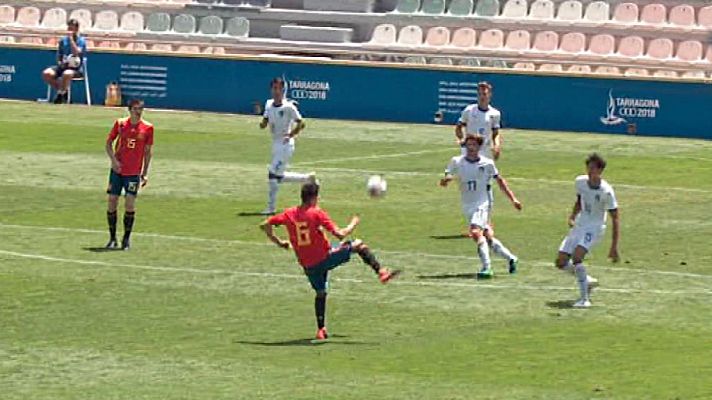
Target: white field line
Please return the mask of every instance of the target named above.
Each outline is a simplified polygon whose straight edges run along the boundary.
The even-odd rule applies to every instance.
[[[439,148],[441,149],[422,150],[418,151],[398,153],[382,154],[376,154],[363,156],[347,157],[332,159],[322,159],[311,161],[301,162],[295,165],[304,166],[315,165],[319,164],[335,162],[367,160],[391,158],[397,158],[424,154],[437,153],[447,151],[452,151],[452,149],[446,148]]]
[[[273,244],[266,242],[256,242],[237,240],[218,239],[153,233],[134,232],[133,236],[141,236],[172,240],[180,240],[193,242],[216,243],[231,245],[257,246],[260,247],[274,247]],[[596,269],[600,269],[621,272],[631,272],[646,275],[663,275],[687,278],[704,279],[712,279],[712,275],[700,274],[684,272],[630,268],[618,267],[596,266]],[[455,255],[402,251],[375,250],[378,253],[406,257],[429,258],[471,261],[476,260],[476,256]],[[0,223],[0,228],[66,232],[97,234],[106,234],[105,231],[90,229],[59,227],[40,226],[22,225]],[[542,267],[554,269],[553,264],[554,254],[551,261],[531,260],[522,260],[525,264],[537,267]]]
[[[347,168],[327,167],[316,167],[317,171],[321,170],[327,171],[353,173],[389,176],[418,176],[438,178],[442,176],[442,172],[437,173],[413,171],[394,171],[372,170],[367,170]],[[619,183],[612,183],[615,189],[617,187],[629,189],[641,190],[681,192],[712,194],[712,190],[693,188],[675,187],[649,186]],[[560,180],[540,178],[529,178],[505,176],[507,180],[511,181],[530,182],[573,186],[573,179],[569,180]],[[308,166],[317,162],[311,163],[297,163],[293,164],[295,167]],[[339,160],[319,160],[319,162],[335,162]],[[370,158],[378,158],[376,155]]]
[[[108,267],[178,273],[186,273],[212,275],[232,275],[247,276],[259,278],[304,279],[303,275],[223,270],[219,269],[207,269],[168,267],[149,265],[126,264],[87,260],[64,258],[10,251],[0,249],[0,254],[16,258],[33,259],[49,262]],[[524,285],[500,285],[479,283],[475,284],[446,282],[428,282],[399,280],[389,283],[401,286],[430,287],[484,288],[493,289],[541,291],[570,291],[574,289],[570,286]],[[667,295],[685,295],[712,294],[712,290],[683,291],[648,289],[613,288],[597,288],[596,291],[601,292],[622,293],[626,294],[639,293],[645,293]],[[360,279],[346,278],[338,278],[334,281],[342,282],[374,284],[374,280],[365,281]]]

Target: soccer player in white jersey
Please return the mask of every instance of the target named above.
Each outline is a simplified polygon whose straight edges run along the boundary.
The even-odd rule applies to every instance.
[[[466,152],[464,140],[466,135],[473,135],[482,136],[484,140],[483,144],[480,148],[480,155],[497,161],[501,152],[502,138],[499,131],[501,124],[501,112],[490,104],[492,96],[492,85],[484,81],[478,83],[477,87],[478,95],[477,103],[468,105],[462,112],[455,129],[455,133],[458,144],[462,147],[461,154],[465,155]]]
[[[284,182],[298,182],[303,183],[308,181],[316,182],[315,173],[311,172],[307,174],[288,172],[287,167],[295,149],[295,139],[305,127],[305,123],[295,104],[286,98],[284,92],[284,80],[278,77],[271,80],[271,89],[272,99],[267,100],[265,106],[260,128],[264,129],[269,125],[272,137],[271,161],[268,172],[269,191],[267,208],[260,214],[267,215],[275,214],[276,208],[276,199],[280,184]]]
[[[446,169],[444,178],[440,179],[440,186],[446,187],[456,176],[459,180],[462,205],[462,210],[469,225],[470,235],[477,244],[479,257],[483,266],[478,274],[478,278],[489,278],[493,276],[490,260],[488,239],[494,243],[493,250],[498,254],[510,260],[510,274],[516,271],[516,257],[495,238],[489,224],[490,201],[489,195],[491,180],[496,180],[500,188],[509,199],[517,210],[522,210],[522,205],[508,186],[507,182],[499,173],[493,161],[480,155],[479,151],[484,142],[483,136],[467,135],[464,139],[467,152],[464,156],[453,157]]]
[[[581,295],[580,299],[573,306],[579,308],[587,308],[591,306],[590,297],[590,290],[598,284],[597,280],[589,276],[583,262],[586,255],[605,233],[607,213],[611,215],[613,226],[612,242],[608,256],[614,262],[619,261],[618,246],[620,231],[620,221],[617,201],[612,186],[601,177],[607,163],[600,155],[593,153],[586,159],[587,175],[578,176],[575,180],[575,188],[577,196],[572,213],[569,218],[570,231],[560,246],[556,265],[561,269],[575,274]]]

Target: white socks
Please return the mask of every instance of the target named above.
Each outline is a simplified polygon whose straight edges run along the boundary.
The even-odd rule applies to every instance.
[[[581,294],[581,300],[589,300],[588,285],[588,277],[586,269],[583,264],[579,263],[574,265],[574,270],[579,287]]]
[[[491,243],[492,241],[492,249],[495,254],[503,258],[508,261],[517,260],[517,257],[508,249],[496,238],[492,238]]]
[[[489,246],[486,239],[482,235],[477,243],[478,247],[478,254],[482,264],[482,270],[490,270],[490,263]]]
[[[272,211],[276,210],[276,201],[277,193],[279,189],[279,184],[278,180],[274,179],[269,179],[268,209]]]

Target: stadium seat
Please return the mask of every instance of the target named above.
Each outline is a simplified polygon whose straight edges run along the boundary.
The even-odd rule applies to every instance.
[[[27,27],[38,27],[40,22],[40,10],[36,7],[22,7],[17,13],[16,21],[15,22],[19,25]]]
[[[180,45],[177,50],[177,52],[184,53],[190,53],[197,54],[201,53],[200,48],[199,46],[195,45]]]
[[[423,0],[421,8],[421,12],[425,14],[434,15],[440,15],[445,13],[445,8],[446,4],[445,0]]]
[[[148,46],[144,43],[136,43],[130,42],[132,43],[128,43],[125,47],[125,50],[134,51],[146,51]]]
[[[146,23],[146,30],[153,32],[167,32],[170,30],[171,20],[169,14],[161,12],[157,13],[153,13],[148,16]]]
[[[16,41],[15,37],[11,36],[3,35],[4,36],[0,36],[0,43],[16,43]]]
[[[506,61],[498,59],[485,59],[480,62],[480,65],[484,67],[505,69],[509,68],[509,66]]]
[[[474,4],[473,0],[452,0],[449,6],[448,10],[448,14],[455,16],[468,16],[473,12]]]
[[[685,4],[681,4],[674,7],[670,10],[669,23],[677,26],[686,27],[694,27],[695,23],[695,11],[693,7],[689,5]]]
[[[93,28],[96,30],[109,31],[114,31],[118,30],[119,24],[119,20],[118,15],[115,11],[109,10],[104,10],[99,12],[95,15],[95,19]]]
[[[509,50],[520,51],[518,52],[529,50],[531,41],[530,33],[525,30],[516,30],[508,33],[504,47]]]
[[[477,36],[476,31],[471,28],[460,28],[453,32],[451,41],[451,45],[455,47],[463,49],[467,49],[472,48],[476,46],[476,42]]]
[[[629,36],[621,39],[619,42],[617,54],[624,57],[631,58],[641,57],[644,53],[644,41],[641,37],[637,36]]]
[[[563,68],[561,64],[556,64],[544,63],[546,64],[542,64],[538,67],[538,71],[553,72],[563,72]]]
[[[532,49],[537,51],[546,53],[556,51],[558,48],[558,44],[559,38],[557,33],[552,31],[543,31],[536,34],[532,45]]]
[[[406,56],[403,62],[407,64],[426,64],[427,62],[425,57],[423,56]]]
[[[0,5],[0,24],[11,24],[15,22],[15,14],[16,12],[14,7],[7,5]],[[9,37],[11,36],[6,36]]]
[[[516,20],[526,18],[528,14],[528,5],[526,0],[508,0],[504,5],[500,17],[504,18]]]
[[[581,2],[577,0],[566,0],[559,5],[557,17],[558,21],[577,21],[582,19],[583,10],[583,6]]]
[[[706,79],[705,72],[701,70],[693,70],[691,71],[685,71],[681,76],[682,78],[693,79]]]
[[[179,14],[174,18],[173,25],[173,32],[181,34],[191,34],[195,33],[196,29],[196,21],[194,16],[189,14]]]
[[[420,0],[399,0],[396,7],[394,11],[399,13],[410,14],[416,13],[420,8]]]
[[[92,14],[91,10],[85,9],[75,9],[69,14],[69,19],[73,19],[77,20],[80,24],[80,29],[86,29],[91,27],[93,23]]]
[[[453,65],[453,63],[451,59],[447,57],[434,57],[429,60],[429,64],[436,65]]]
[[[221,55],[227,54],[226,53],[226,51],[224,47],[220,46],[213,47],[212,54]]]
[[[577,32],[569,32],[562,36],[560,45],[559,49],[564,52],[574,54],[580,54],[585,52],[586,38],[584,34]]]
[[[447,46],[450,42],[450,32],[448,28],[442,27],[433,27],[428,30],[425,40],[425,44],[429,46],[436,47],[440,47]]]
[[[646,56],[650,58],[662,60],[666,60],[673,57],[673,43],[671,39],[665,38],[658,38],[651,40],[648,46],[648,50]]]
[[[617,23],[626,23],[624,24],[637,23],[638,21],[638,16],[639,10],[637,5],[633,3],[621,3],[616,6],[614,11],[612,20]]]
[[[138,12],[132,11],[133,12],[128,12],[122,15],[120,23],[120,28],[125,31],[133,32],[137,33],[143,31],[144,27],[144,18],[142,14]]]
[[[120,43],[116,41],[100,41],[97,47],[99,48],[106,49],[120,49]]]
[[[665,5],[654,3],[645,5],[642,10],[640,16],[640,22],[645,24],[654,25],[660,25],[666,23],[666,17],[667,11]]]
[[[598,74],[609,75],[621,75],[620,70],[618,67],[612,66],[598,66],[594,71],[594,73]]]
[[[397,31],[394,25],[390,24],[381,24],[376,27],[373,32],[369,44],[373,45],[382,46],[390,46],[395,44],[397,40]]]
[[[594,1],[587,6],[583,19],[588,23],[604,23],[608,21],[610,16],[610,7],[608,3],[603,1]]]
[[[609,34],[599,34],[592,37],[590,41],[588,50],[589,52],[598,56],[606,56],[610,55],[614,53],[615,44],[615,40],[613,36]]]
[[[535,64],[528,62],[518,62],[514,64],[512,68],[516,70],[525,70],[532,71],[536,69],[536,68]]]
[[[698,10],[697,21],[698,26],[708,30],[712,29],[712,5],[703,7]]]
[[[19,41],[19,43],[24,44],[38,45],[42,45],[43,41],[41,37],[21,37]]]
[[[566,71],[570,73],[582,74],[587,73],[591,73],[592,71],[590,66],[588,65],[579,64],[576,64],[569,66],[567,70]]]
[[[250,24],[249,20],[243,17],[233,17],[227,21],[225,32],[228,35],[234,37],[240,37],[244,38],[249,36],[250,28]]]
[[[402,28],[398,36],[397,44],[403,46],[418,46],[422,45],[423,39],[423,35],[422,28],[416,25],[410,25]]]
[[[215,16],[207,16],[200,19],[199,33],[207,35],[219,35],[223,33],[223,21],[221,17]]]
[[[51,8],[45,12],[44,17],[42,20],[42,27],[49,29],[67,29],[67,14],[65,10],[61,8]]]
[[[475,15],[482,17],[489,17],[498,16],[500,8],[499,0],[478,0],[475,9]]]
[[[490,49],[499,49],[503,47],[504,43],[504,35],[502,31],[498,29],[490,29],[485,31],[480,34],[479,43],[479,48]]]
[[[624,72],[624,76],[634,76],[645,77],[649,76],[649,72],[647,69],[639,68],[629,68]]]
[[[692,40],[679,42],[676,54],[676,58],[681,61],[690,62],[694,62],[698,61],[702,58],[703,48],[702,43],[698,41]]]
[[[678,74],[676,71],[668,70],[658,70],[653,73],[654,78],[655,77],[670,78],[678,78]]]
[[[170,44],[157,43],[151,45],[150,50],[153,51],[168,52],[172,52],[173,50],[172,45]]]
[[[529,15],[530,18],[542,20],[554,20],[555,8],[554,4],[552,0],[535,0],[532,4],[530,8]]]
[[[480,63],[478,59],[474,58],[462,58],[458,63],[458,65],[469,67],[479,67]]]

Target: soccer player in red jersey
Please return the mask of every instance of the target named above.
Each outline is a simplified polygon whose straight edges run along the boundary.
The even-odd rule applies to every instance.
[[[119,246],[116,239],[117,209],[120,195],[125,191],[124,233],[121,244],[121,250],[128,250],[130,246],[130,237],[135,218],[135,203],[139,188],[146,186],[148,179],[148,172],[152,157],[152,149],[154,134],[154,129],[152,124],[142,119],[144,104],[143,100],[135,99],[130,101],[128,106],[130,117],[117,119],[107,139],[105,149],[107,154],[111,161],[111,168],[107,190],[108,198],[108,208],[107,215],[110,237],[109,241],[106,246],[107,249],[115,249]]]
[[[325,231],[342,240],[353,232],[360,221],[359,216],[354,216],[348,226],[342,229],[333,222],[326,211],[318,207],[319,184],[310,182],[303,185],[301,191],[302,204],[285,210],[284,212],[266,219],[260,226],[272,242],[284,249],[293,248],[298,260],[316,293],[315,302],[315,311],[318,329],[316,338],[321,340],[328,337],[327,331],[325,327],[325,313],[328,284],[328,272],[349,261],[352,252],[357,253],[365,263],[371,267],[378,275],[380,281],[385,284],[400,273],[400,271],[391,271],[381,265],[365,243],[360,240],[344,241],[332,247],[327,239]],[[285,225],[289,235],[289,241],[281,239],[274,234],[273,226]]]

